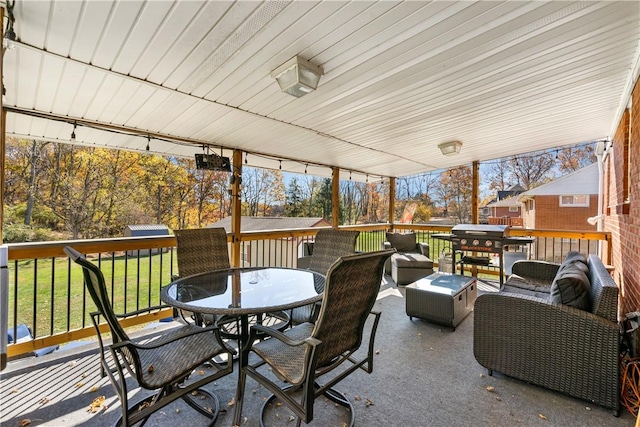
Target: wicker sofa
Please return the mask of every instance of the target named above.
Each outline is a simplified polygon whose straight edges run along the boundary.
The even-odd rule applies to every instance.
[[[514,278],[509,278],[500,292],[486,293],[477,298],[474,311],[474,356],[483,367],[487,368],[490,375],[495,371],[612,409],[619,416],[619,347],[620,331],[618,321],[618,288],[600,259],[594,255],[590,255],[587,261],[589,285],[589,307],[585,310],[551,301],[550,295],[551,285],[561,270],[560,265],[533,261],[517,261],[513,267]]]

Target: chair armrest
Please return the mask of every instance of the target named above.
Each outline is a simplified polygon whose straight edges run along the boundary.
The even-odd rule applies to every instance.
[[[257,338],[258,333],[274,338],[282,342],[287,345],[292,346],[299,346],[304,344],[308,344],[314,346],[320,344],[320,341],[314,338],[308,337],[302,340],[294,340],[289,337],[284,333],[275,329],[258,324],[251,326],[251,334],[249,342],[255,342]]]
[[[558,271],[560,264],[541,261],[523,260],[519,260],[514,262],[511,269],[512,273],[522,277],[525,279],[529,278],[540,281],[548,281],[550,284],[554,279]]]
[[[418,242],[417,245],[418,252],[430,258],[430,248],[429,243],[423,242]]]
[[[310,264],[311,258],[311,256],[305,256],[303,257],[299,257],[297,260],[297,268],[302,269],[308,269]]]

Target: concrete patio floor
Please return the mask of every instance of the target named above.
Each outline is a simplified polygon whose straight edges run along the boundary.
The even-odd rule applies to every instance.
[[[420,320],[409,320],[404,311],[404,288],[398,288],[386,275],[376,306],[382,313],[376,341],[378,353],[375,357],[373,373],[355,372],[336,387],[351,398],[355,406],[356,426],[601,426],[628,427],[635,425],[635,418],[624,408],[617,418],[607,409],[495,373],[491,377],[475,360],[473,354],[473,313],[454,330]],[[66,352],[57,352],[47,356],[14,361],[1,373],[0,390],[0,424],[10,427],[25,425],[27,419],[31,426],[112,426],[120,414],[120,405],[107,378],[100,378],[96,344]],[[180,400],[151,417],[148,426],[186,426],[207,425],[207,419],[196,413]],[[206,388],[219,397],[221,407],[227,410],[220,415],[216,426],[232,426],[233,398],[237,376],[235,372]],[[244,405],[242,426],[257,426],[259,409],[268,392],[249,379]],[[347,419],[342,410],[329,403],[319,401],[316,405],[316,418],[310,425],[341,427]],[[284,425],[293,425],[285,408],[275,408],[269,413]],[[87,411],[98,396],[104,396],[106,409],[93,413]],[[479,291],[490,292],[496,289],[480,283]]]

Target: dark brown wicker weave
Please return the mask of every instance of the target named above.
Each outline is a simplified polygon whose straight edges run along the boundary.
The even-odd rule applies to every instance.
[[[219,412],[219,403],[214,395],[199,389],[206,384],[232,372],[232,353],[222,341],[217,327],[213,326],[205,328],[193,325],[183,326],[162,334],[144,342],[137,342],[129,338],[117,319],[161,308],[155,307],[120,316],[114,313],[108,297],[103,275],[100,269],[92,263],[86,260],[82,254],[70,247],[64,247],[66,254],[76,263],[82,266],[86,287],[98,309],[91,315],[99,340],[101,358],[102,376],[108,375],[121,402],[122,416],[118,423],[127,426],[146,421],[155,412],[177,399],[181,398],[194,408],[214,422]],[[128,400],[127,371],[141,388],[158,391],[157,393],[130,406]],[[100,316],[105,317],[111,333],[112,344],[108,346],[113,361],[110,365],[106,360],[104,342],[99,328]],[[194,370],[206,362],[210,363],[215,372],[185,385],[186,380]],[[214,405],[213,412],[197,403],[199,399],[191,395],[195,392],[209,396]],[[223,365],[216,364],[213,359],[223,353],[227,354],[227,362]]]
[[[177,244],[176,251],[179,275],[185,277],[210,271],[227,269],[231,268],[228,252],[227,234],[224,228],[201,228],[199,229],[188,229],[174,230]],[[217,320],[214,315],[202,315],[198,313],[189,313],[181,310],[177,313],[187,322],[191,319],[197,324],[202,325],[214,324]]]
[[[325,276],[329,268],[337,259],[343,256],[354,254],[357,239],[360,233],[359,231],[340,230],[330,229],[320,229],[316,235],[312,254],[309,261],[309,269],[322,274]],[[306,322],[312,322],[317,318],[319,307],[317,304],[304,306],[293,309],[290,315],[291,319],[291,323],[295,325]]]
[[[619,341],[620,333],[617,321],[618,287],[598,257],[590,255],[588,260],[591,289],[591,311],[585,311],[564,305],[551,303],[546,299],[508,292],[488,293],[477,298],[474,311],[474,354],[478,362],[489,370],[490,375],[494,370],[519,379],[589,401],[614,410],[614,414],[619,414]],[[552,268],[544,263],[540,270]],[[530,261],[527,266],[532,267]]]
[[[384,262],[395,250],[389,250],[342,257],[329,268],[319,317],[315,323],[302,323],[282,333],[260,325],[252,327],[249,342],[255,342],[256,333],[260,332],[269,335],[270,339],[255,344],[244,351],[253,353],[261,360],[240,369],[239,395],[243,395],[247,374],[271,391],[303,421],[308,424],[313,418],[314,399],[323,394],[337,403],[350,407],[352,426],[354,410],[348,400],[331,388],[359,367],[370,374],[373,367],[374,339],[380,312],[371,313],[382,279]],[[367,356],[360,361],[352,357],[362,344],[365,323],[370,313],[375,316],[370,336]],[[280,379],[287,381],[289,387],[283,388],[257,370],[265,362]],[[326,384],[319,386],[322,376],[340,366],[340,373],[333,372]],[[236,408],[235,421],[240,421],[242,409],[241,403]],[[302,398],[300,403],[290,394],[301,389]],[[345,368],[341,365],[347,361],[352,363]]]

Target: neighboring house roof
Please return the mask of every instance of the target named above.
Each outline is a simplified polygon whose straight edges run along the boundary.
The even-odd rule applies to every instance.
[[[328,226],[332,225],[328,221],[321,217],[261,217],[241,216],[241,232],[254,231],[276,230],[298,228],[306,228],[324,226]],[[231,217],[227,217],[208,226],[209,227],[223,227],[227,232],[231,232]]]
[[[496,201],[491,203],[486,206],[492,208],[497,207],[520,207],[522,203],[518,201],[516,197],[508,197],[508,198]]]
[[[128,225],[125,227],[124,234],[125,237],[145,236],[162,235],[169,235],[169,231],[167,226],[162,224],[137,224],[135,225]]]
[[[541,195],[564,195],[587,194],[599,194],[599,174],[597,162],[590,165],[575,171],[569,174],[530,190],[523,193],[518,196],[518,201],[523,201]]]
[[[516,184],[509,188],[510,189],[499,191],[497,192],[497,196],[498,200],[501,200],[513,197],[525,191],[523,187],[518,184]]]

